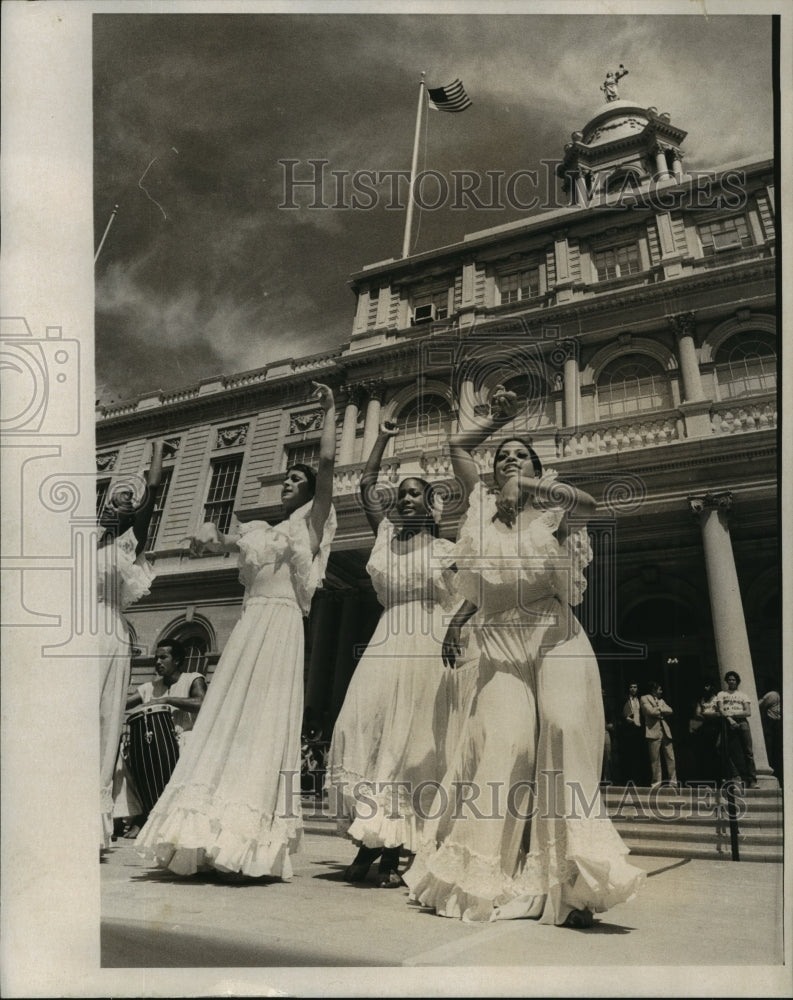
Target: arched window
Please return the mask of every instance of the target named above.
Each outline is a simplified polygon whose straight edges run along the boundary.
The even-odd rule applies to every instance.
[[[722,396],[731,398],[769,391],[775,389],[777,380],[776,348],[773,335],[762,331],[746,331],[728,338],[715,354],[716,372],[719,388]]]
[[[200,621],[194,620],[190,622],[180,622],[168,629],[158,641],[158,645],[167,644],[169,640],[177,640],[184,646],[186,655],[183,667],[184,672],[199,672],[206,675],[208,658],[212,648],[212,638],[209,628]]]
[[[420,449],[434,449],[443,445],[452,431],[452,414],[447,400],[439,394],[425,394],[412,401],[400,414],[397,420],[400,430],[395,442],[395,447],[398,452]]]
[[[600,419],[612,418],[630,414],[668,408],[672,406],[671,388],[667,375],[658,361],[644,354],[632,354],[619,357],[605,366],[597,380],[598,410]]]

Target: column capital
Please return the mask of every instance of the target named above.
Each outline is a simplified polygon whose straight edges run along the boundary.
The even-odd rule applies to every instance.
[[[693,336],[695,329],[695,312],[691,311],[677,314],[672,314],[667,316],[668,323],[673,332],[679,337],[688,335]]]
[[[383,403],[387,388],[385,381],[381,379],[371,379],[363,381],[362,386],[366,392],[370,400],[375,400],[380,403]]]
[[[708,492],[701,494],[688,495],[687,499],[691,513],[697,516],[705,511],[714,509],[723,511],[728,514],[731,510],[733,505],[733,494],[730,490],[719,492]]]
[[[552,365],[557,368],[562,368],[568,360],[575,360],[577,364],[580,356],[580,345],[577,340],[569,339],[565,339],[556,343],[550,353],[548,358]]]
[[[365,389],[364,385],[360,383],[346,383],[340,387],[345,397],[345,405],[351,405],[360,406]]]

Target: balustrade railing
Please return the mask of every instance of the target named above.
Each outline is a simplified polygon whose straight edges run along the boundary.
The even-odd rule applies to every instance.
[[[572,431],[559,431],[556,443],[556,458],[573,458],[606,453],[615,453],[633,449],[659,446],[678,440],[684,436],[681,419],[678,414],[667,412],[664,416],[658,415],[642,417],[635,414],[617,421],[602,421],[581,426]]]
[[[711,411],[711,426],[714,434],[722,435],[772,429],[777,426],[777,404],[776,393],[770,393],[763,396],[724,400],[713,404]]]

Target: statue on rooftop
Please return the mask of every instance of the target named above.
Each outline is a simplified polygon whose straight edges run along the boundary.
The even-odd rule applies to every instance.
[[[629,73],[621,63],[617,72],[615,74],[608,70],[604,83],[600,88],[603,92],[607,103],[619,100],[618,81]]]

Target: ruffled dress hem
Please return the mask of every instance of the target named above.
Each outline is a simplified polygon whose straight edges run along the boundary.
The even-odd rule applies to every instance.
[[[601,856],[572,856],[562,861],[555,875],[544,870],[541,857],[530,854],[525,857],[514,877],[507,876],[502,870],[500,858],[487,858],[459,845],[445,842],[429,858],[423,850],[403,877],[410,890],[410,900],[432,909],[439,915],[471,922],[511,919],[538,919],[541,923],[562,925],[572,909],[589,909],[594,912],[603,912],[634,897],[646,878],[646,873],[626,861],[626,848],[606,859]]]
[[[180,806],[154,817],[136,843],[136,850],[142,857],[155,860],[158,866],[168,868],[176,874],[185,875],[212,869],[228,873],[234,872],[254,878],[268,876],[289,880],[293,873],[290,856],[300,849],[303,831],[301,818],[284,818],[251,809],[240,819],[240,809],[212,798],[205,807]]]

